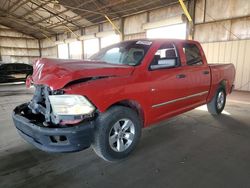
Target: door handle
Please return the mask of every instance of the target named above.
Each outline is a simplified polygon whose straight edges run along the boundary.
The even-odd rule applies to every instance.
[[[181,79],[186,77],[186,75],[184,74],[179,74],[175,76],[177,77],[175,78]]]
[[[206,75],[210,73],[209,71],[203,71],[203,74]]]

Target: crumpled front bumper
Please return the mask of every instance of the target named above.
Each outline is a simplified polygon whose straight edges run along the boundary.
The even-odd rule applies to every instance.
[[[40,126],[34,123],[23,115],[23,112],[28,108],[28,104],[25,103],[15,108],[12,115],[14,123],[20,135],[28,142],[38,148],[44,151],[51,152],[70,152],[79,151],[88,148],[91,144],[93,139],[94,123],[93,121],[83,122],[76,126],[69,127],[63,128],[49,128]]]

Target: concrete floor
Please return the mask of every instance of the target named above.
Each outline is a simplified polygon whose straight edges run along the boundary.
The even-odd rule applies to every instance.
[[[32,95],[32,91],[27,91],[23,85],[18,85],[10,86],[6,85],[0,87],[0,187],[54,187],[82,187],[145,187],[162,187],[175,188],[179,187],[183,188],[192,187],[212,188],[221,187],[250,187],[250,149],[249,145],[250,141],[250,93],[245,93],[235,92],[229,97],[224,113],[218,117],[214,117],[206,112],[206,108],[202,107],[169,120],[151,128],[145,129],[140,143],[133,155],[126,160],[119,163],[107,163],[96,156],[91,148],[81,152],[66,154],[51,154],[40,151],[22,140],[16,131],[11,120],[11,111],[16,105],[21,103],[30,99]]]

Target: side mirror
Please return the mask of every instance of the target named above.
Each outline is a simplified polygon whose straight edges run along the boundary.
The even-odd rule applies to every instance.
[[[173,68],[177,66],[178,65],[177,62],[177,58],[172,58],[174,59],[159,59],[157,64],[155,65],[151,65],[150,68],[152,70],[160,69],[169,68]]]

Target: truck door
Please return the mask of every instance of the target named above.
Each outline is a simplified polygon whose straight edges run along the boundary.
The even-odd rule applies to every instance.
[[[198,106],[203,103],[206,103],[206,99],[208,95],[210,87],[210,69],[207,64],[205,56],[200,45],[199,45],[195,42],[183,42],[181,46],[180,52],[183,57],[184,63],[183,68],[185,69],[185,73],[186,79],[185,81],[187,86],[186,91],[187,96],[189,96],[189,99],[187,100],[188,104],[186,105],[194,106]]]
[[[153,59],[149,67],[150,89],[152,102],[151,107],[151,117],[153,118],[152,122],[157,121],[164,119],[169,116],[176,114],[184,108],[186,107],[186,101],[185,97],[189,95],[189,90],[187,90],[187,80],[186,71],[181,64],[177,49],[174,43],[167,42],[162,44],[155,54]]]

